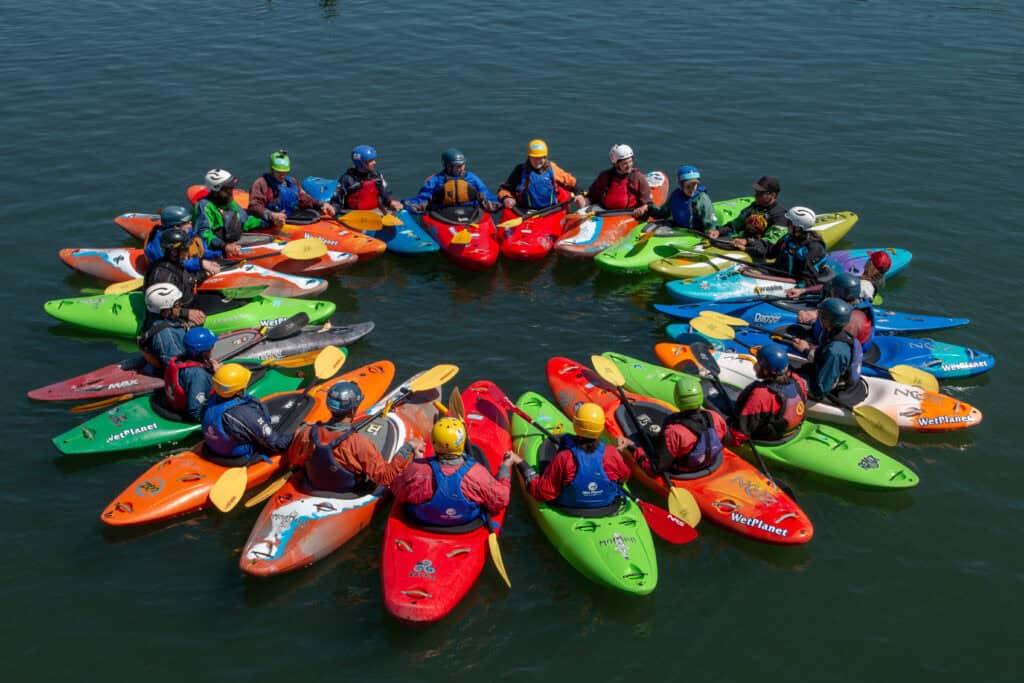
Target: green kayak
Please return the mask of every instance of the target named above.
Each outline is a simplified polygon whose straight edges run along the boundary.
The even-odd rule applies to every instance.
[[[273,325],[300,312],[307,312],[311,325],[323,322],[334,313],[336,306],[333,302],[286,298],[274,298],[259,296],[249,299],[225,299],[215,292],[199,292],[195,298],[196,306],[207,313],[206,327],[217,334],[237,329]],[[77,297],[47,301],[44,305],[45,312],[61,321],[96,332],[125,337],[136,337],[146,314],[143,292],[132,292],[124,294]]]
[[[581,516],[536,500],[527,493],[525,497],[530,512],[550,541],[568,562],[585,576],[596,583],[633,594],[646,595],[655,589],[658,579],[657,561],[651,533],[638,505],[625,497],[603,516]],[[539,471],[554,457],[558,447],[519,416],[512,416],[513,445],[520,457]],[[572,433],[572,424],[555,405],[537,393],[525,392],[515,404],[534,420],[555,433]]]
[[[702,242],[703,236],[699,233],[688,229],[674,228],[669,224],[645,223],[631,230],[627,235],[595,257],[595,263],[604,270],[621,274],[638,273],[648,273],[650,262],[678,255],[680,249],[691,249]],[[719,224],[731,221],[753,202],[753,197],[743,197],[713,203]]]
[[[805,420],[797,435],[782,443],[756,443],[756,449],[763,459],[828,477],[868,487],[894,489],[909,488],[917,485],[920,479],[913,471],[898,461],[836,427],[815,423]],[[672,403],[675,384],[683,373],[617,353],[608,352],[601,354],[612,361],[622,372],[628,390]],[[738,391],[726,386],[730,396],[725,398],[709,381],[704,380],[706,406],[727,413]],[[749,446],[734,450],[750,458],[754,457]]]
[[[163,396],[162,390],[150,395],[141,396],[114,407],[53,438],[52,442],[65,455],[81,455],[177,445],[200,431],[200,424],[180,420],[160,402]],[[273,393],[296,390],[302,382],[301,378],[285,375],[274,370],[254,369],[249,391],[255,397],[263,397]]]

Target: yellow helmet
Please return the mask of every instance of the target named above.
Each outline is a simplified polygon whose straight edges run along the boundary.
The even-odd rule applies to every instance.
[[[225,398],[233,396],[245,390],[249,382],[252,373],[242,365],[235,363],[229,363],[221,366],[214,374],[212,380],[214,390],[217,395]]]
[[[458,418],[447,417],[441,419],[434,425],[431,436],[435,453],[439,455],[462,455],[465,450],[467,435],[464,423]]]
[[[576,434],[581,437],[594,439],[599,438],[604,430],[605,422],[605,416],[604,412],[600,406],[594,403],[582,403],[576,409],[573,419],[573,423]]]
[[[540,139],[533,139],[528,144],[528,157],[542,158],[548,156],[548,148],[546,142]]]

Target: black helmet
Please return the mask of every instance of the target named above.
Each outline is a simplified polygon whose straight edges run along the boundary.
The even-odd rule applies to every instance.
[[[166,251],[185,248],[189,241],[189,236],[187,232],[179,228],[169,228],[161,232],[159,238],[159,243],[162,249]]]
[[[849,272],[841,272],[834,277],[829,284],[829,291],[832,296],[848,302],[856,300],[860,298],[860,279],[855,275]]]
[[[343,414],[351,412],[358,408],[364,397],[363,393],[357,384],[347,381],[340,381],[333,385],[328,392],[326,403],[327,408],[334,414]]]
[[[162,228],[167,228],[178,227],[191,222],[191,214],[187,209],[181,206],[169,206],[162,209],[160,213],[160,224]]]
[[[817,309],[819,313],[819,320],[823,328],[830,331],[838,330],[845,326],[850,320],[852,312],[851,306],[840,299],[832,297],[824,300],[818,305]]]

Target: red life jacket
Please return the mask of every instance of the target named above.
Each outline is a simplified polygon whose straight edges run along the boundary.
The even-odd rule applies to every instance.
[[[380,196],[378,184],[373,177],[362,181],[358,188],[348,193],[345,198],[346,208],[360,210],[370,210],[379,208]]]
[[[203,363],[193,360],[183,360],[181,356],[171,359],[165,371],[165,384],[164,389],[167,407],[178,413],[185,414],[188,410],[188,396],[180,385],[179,374],[181,370],[191,367],[201,367]]]

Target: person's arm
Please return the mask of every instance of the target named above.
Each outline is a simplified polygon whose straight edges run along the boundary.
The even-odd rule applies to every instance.
[[[619,451],[613,446],[607,443],[603,457],[603,466],[606,474],[610,480],[621,483],[627,481],[630,475],[630,470]]]
[[[527,492],[535,499],[544,502],[548,502],[558,497],[564,487],[564,483],[571,480],[572,476],[568,471],[569,467],[573,462],[570,452],[565,450],[560,450],[544,470],[543,474],[526,481]]]
[[[287,469],[297,468],[305,465],[312,453],[314,448],[311,439],[312,430],[316,427],[307,424],[302,426],[296,431],[290,444],[282,460],[282,465]]]
[[[577,178],[572,174],[559,167],[553,162],[549,162],[551,167],[556,185],[560,186],[566,190],[572,195],[579,194]]]
[[[265,178],[261,174],[253,183],[250,190],[248,208],[248,213],[257,216],[266,216],[269,212],[267,202],[274,196]]]
[[[187,415],[192,422],[200,423],[212,388],[212,377],[209,372],[201,368],[189,368],[179,376],[182,386],[187,396]]]
[[[523,164],[518,164],[512,171],[503,183],[499,185],[498,197],[501,201],[507,198],[517,199],[515,192],[520,180],[523,168]]]
[[[487,469],[478,464],[471,468],[463,480],[462,486],[464,495],[470,500],[479,503],[489,514],[495,514],[506,508],[509,502],[511,485],[510,476],[510,466],[509,462],[504,462],[500,467],[496,478],[491,476]]]
[[[336,448],[334,452],[335,461],[350,471],[363,472],[366,476],[377,484],[383,486],[390,486],[397,478],[400,473],[408,466],[410,461],[409,457],[413,451],[412,445],[407,443],[402,446],[405,452],[399,451],[389,462],[385,462],[379,451],[369,439],[361,434],[353,434]]]
[[[465,178],[467,182],[479,192],[482,198],[482,204],[486,210],[493,211],[499,209],[500,202],[497,196],[493,194],[482,180],[472,172],[467,172]]]
[[[817,371],[812,378],[813,391],[815,396],[823,396],[834,390],[843,372],[850,362],[849,348],[845,343],[832,341],[827,347],[815,350],[817,354],[823,354],[823,359]]]
[[[209,212],[219,210],[207,199],[202,199],[196,206],[195,215],[193,223],[193,231],[195,235],[199,236],[207,250],[222,251],[224,246],[224,241],[217,235],[214,227],[215,221]]]
[[[637,174],[635,191],[638,206],[646,206],[650,207],[653,203],[652,191],[648,180],[645,174],[636,169],[635,172]]]
[[[443,184],[443,175],[439,174],[434,174],[427,178],[420,190],[415,196],[404,200],[404,204],[412,210],[419,212],[425,211],[434,193],[439,186]]]
[[[696,198],[694,211],[700,218],[702,225],[702,231],[706,233],[713,230],[718,230],[718,221],[711,198],[708,196],[707,192],[701,192]]]

